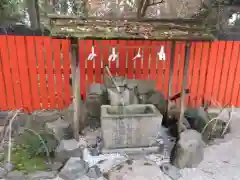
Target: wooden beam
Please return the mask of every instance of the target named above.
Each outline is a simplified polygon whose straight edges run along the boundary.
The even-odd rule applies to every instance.
[[[73,116],[73,120],[72,124],[74,133],[74,137],[78,142],[79,138],[79,126],[80,108],[81,101],[80,94],[80,67],[78,61],[78,49],[72,42],[72,62],[71,66],[72,68],[73,90],[73,111],[74,115]]]
[[[200,23],[204,22],[205,18],[184,18],[186,19],[180,18],[171,18],[173,19],[165,18],[142,18],[138,20],[137,18],[118,18],[102,17],[104,18],[96,17],[81,17],[74,15],[60,15],[53,13],[55,14],[50,13],[52,14],[48,14],[48,18],[49,18],[52,20],[60,19],[77,20],[88,20],[105,21],[121,21],[126,22],[126,21],[130,22],[134,21],[137,22],[152,22],[175,23],[180,24],[185,23],[183,24],[187,23],[195,25],[196,24],[202,24]]]

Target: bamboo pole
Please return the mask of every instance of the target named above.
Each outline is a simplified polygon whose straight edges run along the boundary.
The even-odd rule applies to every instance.
[[[188,68],[189,67],[190,55],[190,43],[188,40],[185,47],[185,57],[184,61],[183,78],[182,87],[181,96],[181,100],[180,105],[181,103],[180,112],[180,117],[178,123],[178,135],[180,135],[181,131],[181,125],[184,119],[185,105],[185,89],[187,85]]]

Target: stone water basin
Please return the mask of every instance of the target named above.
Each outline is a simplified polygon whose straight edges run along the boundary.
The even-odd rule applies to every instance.
[[[157,136],[161,129],[162,120],[163,116],[154,105],[150,104],[132,104],[119,108],[119,106],[103,105],[101,107],[101,124],[103,139],[104,147],[105,149],[124,148],[138,148],[149,147],[155,144]],[[123,111],[125,113],[120,113]]]

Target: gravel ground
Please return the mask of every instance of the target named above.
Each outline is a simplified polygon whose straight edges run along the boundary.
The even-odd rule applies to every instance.
[[[181,176],[180,180],[240,180],[240,153],[238,152],[240,141],[240,111],[233,113],[233,118],[231,124],[231,133],[227,134],[224,139],[221,140],[219,139],[215,141],[215,145],[206,147],[204,157],[204,159],[196,169],[185,169],[181,170],[182,178]]]
[[[238,153],[238,147],[240,143],[240,130],[239,132],[240,124],[240,109],[239,112],[235,112],[231,124],[231,133],[227,134],[224,139],[219,139],[215,140],[214,145],[205,148],[204,160],[200,163],[198,167],[194,169],[182,169],[181,172],[182,177],[178,180],[240,180],[240,153]],[[132,165],[130,171],[128,166],[119,171],[112,173],[109,179],[112,180],[135,180],[133,179],[142,180],[170,180],[170,178],[162,173],[156,165],[149,166],[147,167],[141,164],[137,163]]]

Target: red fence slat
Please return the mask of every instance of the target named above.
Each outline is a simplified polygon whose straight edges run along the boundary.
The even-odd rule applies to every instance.
[[[47,109],[49,108],[48,103],[47,85],[46,80],[45,67],[44,50],[43,41],[44,43],[44,38],[42,37],[35,37],[36,42],[36,46],[37,62],[39,77],[40,80],[39,81],[40,92],[42,107],[40,108]]]
[[[3,109],[14,109],[15,107],[14,99],[14,95],[12,81],[12,77],[10,69],[9,57],[7,39],[6,41],[6,36],[0,36],[0,54],[2,71],[3,79],[5,81],[1,81],[1,83],[5,82],[5,93],[0,94],[0,98],[2,102]],[[3,103],[6,102],[6,104]],[[2,90],[4,90],[3,88]]]
[[[25,39],[24,36],[19,36],[14,40],[16,40],[17,52],[17,59],[19,67],[19,71],[21,82],[22,98],[24,110],[26,112],[31,112],[33,109],[31,100],[32,100],[31,96],[32,96],[30,89],[30,80],[28,70],[28,63],[26,51]]]
[[[188,72],[188,83],[187,88],[189,88],[191,92],[191,88],[191,87],[194,75],[193,77],[193,73],[194,61],[195,56],[196,44],[196,42],[192,42],[191,44],[190,55],[189,65]],[[192,98],[194,98],[191,93],[190,91],[189,97],[188,95],[188,99],[187,97],[185,102],[189,105],[192,106],[193,106],[192,102]]]
[[[158,53],[159,53],[161,48],[163,47],[166,52],[166,42],[164,41],[158,41],[156,42],[157,48],[156,56],[157,70],[156,85],[156,89],[159,91],[163,92],[164,82],[165,80],[164,65],[166,61],[162,60],[159,59]]]
[[[88,56],[90,55],[92,47],[94,46],[93,43],[93,41],[91,40],[86,40],[85,43],[85,49],[86,55],[85,60],[87,64],[87,83],[88,85],[94,82],[94,77],[93,66],[95,59],[95,58],[91,60],[92,59],[88,60]]]
[[[96,55],[95,62],[95,79],[96,83],[102,83],[103,81],[101,71],[102,58],[101,49],[100,45],[98,40],[94,40],[95,52],[97,56]]]
[[[153,41],[151,42],[150,57],[150,70],[149,68],[150,72],[150,80],[156,80],[157,70],[157,41]]]
[[[226,43],[223,41],[221,41],[217,44],[219,44],[218,48],[218,52],[215,69],[214,72],[215,72],[214,77],[214,82],[212,86],[213,87],[212,96],[211,95],[212,99],[213,100],[218,102],[219,86],[220,86],[221,76],[223,65],[223,64],[225,57],[224,58],[225,47]]]
[[[205,97],[204,97],[207,101],[211,101],[212,100],[212,96],[213,86],[215,80],[214,79],[215,68],[217,60],[218,50],[218,44],[220,43],[216,42],[212,42],[211,44],[211,48],[210,50],[211,52],[209,58],[207,73],[207,76],[205,88]]]
[[[127,42],[127,47],[128,45],[127,49],[128,47],[127,52],[127,58],[128,56],[127,63],[127,77],[131,79],[134,78],[134,61],[132,59],[134,58],[135,54],[134,55],[134,50],[133,46],[135,45],[135,41],[131,40],[130,40],[128,41]]]
[[[224,97],[226,92],[226,88],[229,88],[225,85],[227,85],[228,73],[229,68],[231,60],[231,56],[233,47],[233,42],[230,41],[225,43],[225,50],[223,55],[224,57],[224,59],[222,63],[222,67],[221,78],[219,82],[218,88],[219,90],[218,97],[217,99],[220,104],[226,105],[230,103],[231,102],[224,102]]]
[[[169,80],[170,64],[171,53],[172,43],[170,41],[166,41],[168,42],[165,42],[165,49],[166,59],[163,63],[163,77],[164,75],[163,82],[163,92],[165,96],[165,97],[169,97],[168,96],[169,87],[168,89]]]
[[[79,56],[79,60],[80,72],[80,78],[81,76],[80,83],[80,90],[81,94],[83,97],[84,99],[86,96],[86,76],[87,78],[85,71],[86,67],[84,66],[86,66],[86,62],[87,56],[85,52],[85,41],[83,40],[79,40],[78,42],[79,48],[78,46],[79,50],[78,48],[79,54],[78,52]]]
[[[202,48],[202,44],[201,42],[197,42],[195,47],[196,47],[194,59],[193,74],[192,72],[193,77],[191,78],[193,78],[191,86],[191,92],[190,92],[193,99],[192,98],[192,102],[193,106],[195,106],[198,99],[198,98],[202,99],[200,98],[202,97],[198,97],[199,81],[200,72],[201,62]]]
[[[63,89],[63,79],[61,69],[61,53],[60,48],[61,42],[58,40],[54,39],[53,42],[53,49],[54,65],[55,65],[54,68],[56,72],[55,77],[56,75],[56,83],[55,81],[56,87],[55,85],[56,91],[56,103],[58,108],[61,109],[64,107],[63,104],[63,96],[64,98]]]
[[[56,103],[55,94],[55,88],[54,84],[55,84],[54,80],[53,67],[53,51],[51,39],[49,37],[45,37],[44,40],[45,56],[46,62],[45,67],[47,70],[47,87],[49,103],[49,108],[51,109],[55,109],[56,106],[55,101]]]
[[[209,52],[210,47],[210,43],[206,42],[203,42],[202,45],[202,49],[201,64],[200,71],[201,71],[199,76],[200,76],[199,82],[198,85],[197,104],[196,102],[197,106],[201,106],[202,101],[204,96],[205,91],[204,91],[205,86],[206,76],[208,66]]]
[[[127,61],[126,57],[127,59],[126,54],[126,41],[122,40],[120,40],[119,43],[119,75],[122,76],[126,76],[126,59]]]
[[[149,52],[150,54],[149,46],[151,45],[151,41],[147,40],[145,41],[144,42],[143,58],[143,61],[142,65],[143,69],[143,74],[142,79],[146,80],[149,79]]]
[[[110,69],[113,76],[116,76],[117,74],[116,64],[118,60],[118,56],[117,59],[114,60],[113,58],[109,63],[110,63]],[[113,52],[112,53],[113,49],[115,49],[115,54],[119,55],[117,54],[119,54],[119,50],[117,46],[117,40],[110,40],[110,44],[111,46],[109,55],[111,55]]]
[[[177,88],[178,88],[178,82],[179,84],[178,79],[179,67],[179,63],[181,56],[181,44],[180,42],[176,42],[175,51],[174,63],[173,68],[173,75],[172,90],[173,95],[179,92]]]
[[[240,42],[236,41],[233,43],[233,47],[232,54],[230,60],[230,62],[229,73],[226,88],[227,86],[226,90],[224,102],[230,102],[231,105],[232,103],[231,98],[236,75],[236,69],[238,62],[238,58]],[[234,105],[236,105],[235,103]]]
[[[128,61],[132,61],[135,66],[134,65],[135,69],[134,67],[135,71],[135,76],[133,76],[137,79],[141,79],[142,73],[142,60],[145,58],[143,57],[144,49],[146,47],[141,47],[142,44],[143,46],[143,41],[139,40],[137,40],[134,45],[135,47],[133,48],[134,52],[134,55],[132,59],[129,58]],[[141,57],[137,57],[138,53],[139,53]]]
[[[63,61],[64,75],[64,105],[66,106],[70,105],[71,101],[71,93],[69,81],[70,78],[69,69],[71,65],[70,64],[71,60],[70,51],[71,53],[70,48],[70,41],[68,40],[63,40],[61,41],[62,43],[62,48],[63,58],[62,63]]]
[[[237,57],[236,55],[237,60],[237,64],[235,74],[235,78],[233,82],[232,93],[231,101],[232,105],[237,106],[239,106],[240,104],[239,102],[240,98],[239,96],[240,88],[239,89],[240,83],[239,84],[240,80],[240,75],[239,77],[240,71],[240,55],[239,51]]]
[[[30,78],[31,91],[32,97],[31,95],[32,101],[32,106],[34,110],[39,110],[40,108],[40,97],[38,85],[37,68],[36,70],[37,64],[36,53],[35,48],[35,44],[34,37],[27,37],[26,40],[26,45],[28,62],[29,68],[28,66]],[[33,49],[31,51],[27,50],[29,49]]]
[[[21,109],[23,107],[22,96],[21,81],[19,71],[19,67],[17,55],[17,51],[16,40],[14,36],[8,36],[7,38],[9,50],[9,56],[10,64],[12,71],[11,70],[13,80],[13,84],[15,99],[15,103],[16,107],[14,108]]]
[[[106,73],[105,66],[108,65],[109,67],[109,60],[108,62],[109,54],[110,54],[109,51],[109,41],[107,40],[102,40],[104,41],[100,41],[100,46],[102,47],[101,50],[103,52],[101,52],[103,67],[103,74],[104,76],[103,81],[105,81],[106,76],[107,78]]]

